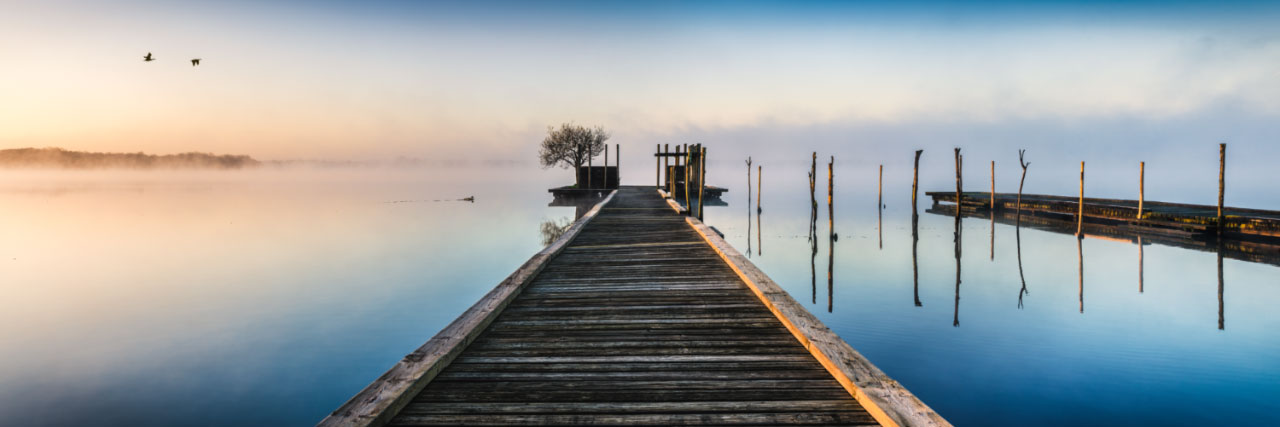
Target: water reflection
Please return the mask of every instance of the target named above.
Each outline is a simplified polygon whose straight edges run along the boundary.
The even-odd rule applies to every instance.
[[[553,219],[543,221],[539,226],[539,231],[541,238],[541,245],[548,246],[557,240],[569,229],[573,222],[566,218],[562,218],[558,220]]]
[[[1204,239],[1163,235],[1139,234],[1121,226],[1110,226],[1102,224],[1084,224],[1084,231],[1077,239],[1077,286],[1078,312],[1084,313],[1084,280],[1083,241],[1086,237],[1094,239],[1129,242],[1138,246],[1138,261],[1137,270],[1140,295],[1144,290],[1145,246],[1155,243],[1166,246],[1203,251],[1212,251],[1217,259],[1219,320],[1219,329],[1225,329],[1224,282],[1222,260],[1229,258],[1255,263],[1280,266],[1280,245],[1274,242],[1233,240],[1213,238],[1209,241]],[[998,223],[1014,226],[1017,262],[1022,287],[1019,292],[1018,308],[1023,308],[1023,296],[1028,294],[1021,253],[1021,226],[1062,234],[1075,235],[1076,222],[1072,220],[1029,216],[1023,217],[1015,212],[1002,212],[992,216]],[[964,217],[987,217],[977,212],[957,211],[952,204],[935,204],[925,212],[955,217],[956,225],[955,233],[956,245],[955,254],[957,261],[956,296],[958,309],[960,274],[960,238],[962,230],[960,220]],[[916,270],[916,256],[913,242],[913,270]],[[913,216],[913,241],[916,239],[915,220]],[[913,275],[918,283],[918,272],[913,271]],[[958,325],[958,315],[953,322]]]
[[[918,256],[919,226],[919,215],[915,211],[913,206],[911,223],[912,231],[912,260],[913,282],[913,290],[914,304],[917,308],[922,306],[919,293],[919,277]]]
[[[1220,247],[1217,253],[1217,257],[1218,299],[1218,330],[1225,330],[1224,311],[1224,298],[1223,300],[1224,288],[1223,261],[1223,252]]]
[[[1083,260],[1082,243],[1084,239],[1084,235],[1082,234],[1075,239],[1077,244],[1078,266],[1078,283],[1079,305],[1079,312],[1084,313],[1083,282]]]
[[[1029,293],[1026,286],[1026,281],[1023,269],[1021,246],[1021,238],[1020,227],[1015,227],[1015,231],[1016,253],[1018,269],[1021,286],[1018,297],[1018,302],[1017,307],[1021,310],[1023,307],[1023,296]]]
[[[959,327],[958,309],[960,300],[961,272],[962,244],[961,246],[962,236],[962,218],[958,208],[954,221],[954,254],[956,270],[955,279],[955,305],[953,313],[953,326]]]

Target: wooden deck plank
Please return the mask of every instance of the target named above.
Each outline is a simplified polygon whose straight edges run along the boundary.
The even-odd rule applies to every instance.
[[[863,424],[875,422],[761,303],[695,231],[650,189],[623,189],[487,328],[450,366],[446,368],[392,422],[398,425],[429,425],[433,423],[706,424],[842,424]]]
[[[591,425],[876,425],[877,421],[761,300],[707,240],[650,187],[622,187],[584,225],[549,258],[458,353],[394,408],[393,416],[371,419],[370,425],[386,421],[391,425],[528,425],[532,424]]]

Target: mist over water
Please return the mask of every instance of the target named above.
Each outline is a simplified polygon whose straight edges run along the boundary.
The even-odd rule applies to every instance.
[[[6,295],[0,302],[0,411],[13,424],[31,425],[105,424],[110,425],[309,425],[315,423],[447,324],[541,247],[540,222],[573,217],[573,208],[550,208],[541,177],[535,175],[517,187],[496,177],[509,172],[497,168],[474,170],[311,170],[218,172],[54,171],[0,172],[0,234],[0,283]],[[455,201],[472,195],[476,202]]]
[[[0,281],[6,293],[0,313],[0,411],[27,425],[115,424],[168,425],[313,424],[446,325],[545,244],[575,216],[575,207],[551,207],[546,189],[571,183],[567,171],[520,165],[499,168],[478,160],[463,167],[265,168],[235,171],[0,171]],[[743,252],[751,229],[754,262],[857,349],[956,425],[1144,423],[1271,423],[1277,408],[1263,397],[1279,394],[1280,370],[1265,356],[1278,353],[1280,319],[1270,316],[1266,303],[1280,296],[1273,284],[1277,266],[1225,260],[1224,328],[1220,331],[1215,254],[1154,245],[1145,246],[1145,288],[1138,292],[1136,244],[1090,238],[1083,241],[1083,289],[1078,284],[1076,238],[1023,227],[1020,241],[1028,292],[1018,277],[1013,227],[978,219],[963,219],[960,298],[956,301],[953,217],[929,214],[925,191],[954,191],[954,160],[949,142],[925,143],[921,166],[918,287],[912,281],[910,194],[912,148],[832,138],[803,144],[705,141],[709,150],[709,184],[729,188],[725,206],[708,206],[705,218]],[[1216,199],[1216,143],[1167,146],[1147,161],[1147,199],[1212,204]],[[1075,194],[1079,155],[1069,146],[1028,143],[1027,193]],[[1266,180],[1249,178],[1273,150],[1251,142],[1228,147],[1228,205],[1276,207]],[[1133,198],[1140,149],[1089,152],[1086,196]],[[997,191],[1017,191],[1016,148],[975,144],[964,148],[966,190],[988,191],[990,159],[997,159]],[[652,145],[624,145],[621,160],[625,185],[653,183]],[[819,150],[819,246],[814,258],[808,239],[808,167],[812,150]],[[840,235],[828,265],[825,163],[835,154],[835,229]],[[745,158],[752,155],[752,212],[759,166],[764,165],[762,216],[748,217]],[[884,163],[884,213],[876,212],[876,178]],[[759,141],[784,141],[767,132]]]

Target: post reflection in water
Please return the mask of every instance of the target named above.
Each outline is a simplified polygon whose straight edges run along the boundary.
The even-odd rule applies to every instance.
[[[762,255],[762,213],[758,204],[757,205],[757,209],[756,218],[757,222],[756,227],[757,236],[756,253],[758,255]]]
[[[834,255],[835,238],[833,237],[829,239],[829,252],[827,277],[828,281],[828,312],[833,312],[833,277]]]
[[[1025,275],[1024,275],[1022,263],[1020,239],[1020,224],[1015,227],[1016,254],[1021,287],[1018,297],[1018,303],[1017,308],[1022,309],[1023,307],[1023,296],[1029,293],[1026,287]]]
[[[1084,310],[1083,293],[1083,266],[1082,243],[1084,237],[1082,233],[1077,237],[1078,261],[1078,280],[1079,302],[1079,310],[1082,314]]]
[[[833,175],[834,157],[832,157],[831,161],[828,165],[829,180],[828,187],[828,214],[829,236],[828,240],[829,244],[828,272],[827,276],[828,280],[828,312],[833,312],[833,277],[834,255],[834,246],[838,237],[834,229],[834,214],[833,197],[834,179]]]
[[[912,257],[914,306],[918,307],[923,306],[919,296],[919,291],[918,254],[918,245],[919,235],[918,230],[919,216],[913,209],[912,216]]]
[[[994,262],[994,254],[995,232],[995,212],[993,208],[990,212],[990,260]]]
[[[1223,259],[1222,242],[1219,240],[1217,255],[1218,299],[1218,330],[1225,330],[1224,313],[1224,302],[1223,298],[1224,290],[1223,263]]]
[[[962,221],[960,213],[960,206],[957,204],[956,209],[954,239],[954,254],[956,262],[955,295],[955,303],[953,319],[953,326],[958,327],[959,323],[958,316],[958,310],[960,299],[961,271],[961,261]]]
[[[1137,242],[1139,252],[1138,263],[1139,261],[1138,270],[1139,292],[1143,293],[1144,260],[1143,245],[1142,237],[1138,235]],[[1218,252],[1221,254],[1221,251]]]

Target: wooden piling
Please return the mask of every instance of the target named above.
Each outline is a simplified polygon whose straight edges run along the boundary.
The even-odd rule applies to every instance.
[[[832,156],[829,164],[828,165],[828,174],[829,178],[828,185],[829,231],[829,240],[834,241],[836,237],[834,230],[833,190],[834,186],[833,170],[834,160],[834,156]]]
[[[960,217],[961,213],[962,187],[962,162],[960,153],[961,149],[957,146],[954,150],[955,161],[956,181],[956,218]]]
[[[994,159],[991,163],[991,181],[990,204],[990,208],[994,213],[995,207],[995,163]]]
[[[621,173],[620,164],[620,144],[615,144],[615,151],[614,149],[615,157],[615,162],[614,166],[618,169],[616,178],[619,180],[619,187],[621,187],[621,182],[620,171]]]
[[[1029,164],[1029,163],[1024,160],[1025,149],[1019,149],[1019,163],[1022,169],[1016,204],[1016,227],[1020,228],[1021,208],[1021,201],[1023,190],[1023,186],[1025,182],[1025,178]]]
[[[1079,186],[1080,192],[1078,205],[1077,226],[1076,236],[1082,238],[1083,236],[1082,231],[1084,203],[1084,184],[1085,162],[1081,161]]]
[[[699,166],[698,170],[700,175],[699,180],[698,212],[698,219],[703,220],[703,210],[704,204],[703,199],[705,188],[706,166],[706,156],[707,150],[705,147],[701,149]]]
[[[670,144],[664,144],[663,151],[664,155],[662,159],[663,165],[663,172],[666,173],[666,186],[668,195],[670,195],[673,190],[672,177],[671,177],[669,157],[664,154],[670,154]]]
[[[883,176],[883,164],[880,164],[879,167],[878,190],[878,198],[877,209],[880,210],[883,205],[882,200]]]
[[[604,157],[603,155],[604,163],[604,167],[602,188],[608,189],[608,172],[609,162],[608,164],[609,150],[607,143],[604,146]]]
[[[655,156],[655,187],[661,188],[661,161],[659,156]],[[655,153],[662,153],[662,148],[661,144],[657,144]]]
[[[592,161],[594,156],[590,145],[588,145],[587,152],[588,158],[587,189],[591,189],[594,188],[592,184],[592,169],[593,163]]]
[[[1224,218],[1224,199],[1225,177],[1225,159],[1226,143],[1220,143],[1220,161],[1217,215],[1218,234],[1221,235],[1225,227]]]
[[[913,172],[912,195],[912,209],[913,213],[917,211],[918,178],[918,171],[920,158],[923,150],[915,150],[915,156]]]
[[[829,251],[828,268],[828,312],[833,312],[833,277],[834,255],[834,248],[837,236],[834,230],[834,219],[833,196],[834,181],[833,174],[834,156],[832,156],[828,168],[828,205],[829,227],[829,240],[828,247]]]
[[[818,213],[818,203],[816,200],[816,151],[812,153],[811,162],[811,170],[809,174],[810,182],[811,204],[811,219],[810,221],[813,237],[816,243],[816,224]]]
[[[690,179],[692,171],[691,167],[692,163],[692,153],[691,148],[694,148],[686,143],[685,152],[686,160],[685,158],[684,177],[684,190],[686,214],[690,214],[692,205],[691,203],[690,184]]]
[[[1143,217],[1143,207],[1145,196],[1145,160],[1140,163],[1140,186],[1139,191],[1138,210],[1137,219],[1142,221]]]

